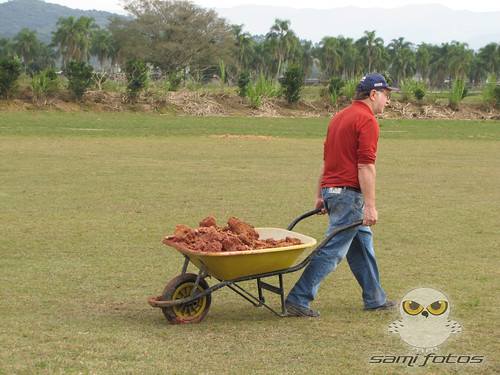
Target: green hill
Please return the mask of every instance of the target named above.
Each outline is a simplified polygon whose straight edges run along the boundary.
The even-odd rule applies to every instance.
[[[52,32],[56,30],[56,24],[59,18],[73,16],[77,18],[82,16],[93,17],[98,25],[103,28],[108,25],[110,18],[116,16],[115,14],[108,12],[92,10],[88,11],[80,10],[54,4],[50,4],[40,0],[9,0],[8,2],[0,4],[0,39],[3,38],[13,39],[16,34],[24,28],[28,27],[32,30],[38,30],[38,40],[50,43],[52,36]]]

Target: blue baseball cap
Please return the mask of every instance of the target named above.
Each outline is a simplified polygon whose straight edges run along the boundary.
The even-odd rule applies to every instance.
[[[356,87],[357,91],[362,91],[376,89],[381,89],[383,88],[387,90],[394,91],[400,90],[398,88],[390,87],[387,83],[386,79],[382,75],[378,73],[372,73],[364,76]]]

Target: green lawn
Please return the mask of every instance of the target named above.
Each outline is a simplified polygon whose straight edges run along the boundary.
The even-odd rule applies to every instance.
[[[0,374],[358,374],[431,373],[488,374],[499,372],[499,251],[500,121],[382,120],[377,165],[377,196],[380,221],[373,229],[382,282],[390,298],[399,300],[409,291],[423,286],[438,289],[450,299],[451,315],[464,329],[441,345],[435,355],[485,356],[483,362],[477,365],[437,363],[419,367],[388,363],[370,364],[370,357],[416,355],[398,336],[387,333],[387,326],[399,317],[399,312],[371,313],[363,311],[360,290],[345,261],[324,282],[312,307],[322,312],[322,319],[278,318],[265,309],[257,309],[231,291],[223,289],[213,293],[210,313],[199,325],[170,326],[159,309],[150,308],[146,299],[160,294],[167,282],[180,273],[183,260],[178,252],[160,243],[164,236],[172,234],[177,223],[195,227],[201,219],[213,213],[221,226],[232,215],[257,227],[286,227],[294,217],[313,208],[317,176],[328,119],[200,118],[133,114],[39,113],[0,113],[0,362]],[[315,216],[300,223],[294,230],[321,240],[327,225],[326,217]],[[272,136],[268,139],[210,137],[223,134]],[[301,272],[284,276],[287,291]],[[269,296],[269,302],[279,308],[277,297]]]

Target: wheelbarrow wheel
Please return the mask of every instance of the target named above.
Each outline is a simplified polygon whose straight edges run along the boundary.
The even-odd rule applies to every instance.
[[[184,304],[166,307],[162,307],[162,312],[169,322],[176,324],[184,324],[197,323],[203,320],[209,310],[211,302],[211,294],[195,299],[192,301]],[[169,282],[165,288],[159,301],[165,301],[182,299],[190,297],[196,281],[197,275],[189,273],[185,273],[176,277]],[[198,294],[210,287],[204,279],[200,279],[197,289]]]

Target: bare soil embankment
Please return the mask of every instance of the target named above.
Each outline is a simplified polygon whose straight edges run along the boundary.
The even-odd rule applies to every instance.
[[[242,98],[224,93],[208,93],[192,91],[172,92],[161,95],[156,95],[150,92],[143,93],[137,102],[131,104],[122,93],[99,91],[89,91],[79,103],[74,102],[66,95],[54,98],[37,99],[27,94],[19,98],[8,100],[0,100],[0,111],[34,111],[38,110],[64,112],[92,111],[99,112],[127,112],[171,114],[194,116],[253,117],[294,117],[298,118],[321,117],[330,117],[351,102],[345,101],[333,107],[326,101],[306,101],[302,100],[297,103],[289,104],[283,99],[262,99],[259,107],[252,106],[247,98]],[[459,110],[453,110],[446,105],[427,103],[402,102],[395,99],[378,118],[386,118],[444,119],[467,120],[500,120],[500,111],[486,106],[480,103],[462,103]]]

